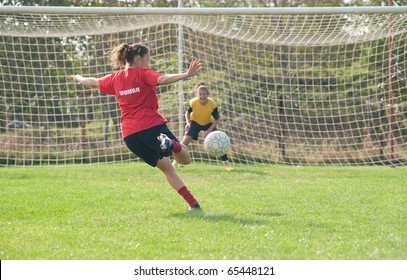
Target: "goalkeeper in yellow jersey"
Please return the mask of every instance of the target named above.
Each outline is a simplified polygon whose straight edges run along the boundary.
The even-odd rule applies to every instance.
[[[219,123],[219,113],[217,105],[214,100],[209,97],[210,93],[208,88],[204,82],[200,82],[196,88],[196,97],[190,100],[188,109],[185,114],[186,124],[185,128],[186,134],[181,143],[188,147],[188,146],[192,140],[198,140],[198,136],[201,131],[203,131],[203,136],[206,137],[211,132],[216,130],[216,127]],[[221,158],[227,171],[231,170],[228,157],[225,153]],[[176,159],[173,163],[175,168],[177,165]]]

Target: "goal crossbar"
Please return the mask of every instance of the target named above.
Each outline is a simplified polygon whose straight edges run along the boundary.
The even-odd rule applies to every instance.
[[[142,8],[120,7],[77,7],[51,6],[47,7],[43,6],[0,6],[0,14],[23,14],[27,13],[32,14],[94,14],[117,15],[282,15],[329,14],[407,14],[407,6],[390,6],[386,7],[382,6],[368,7],[293,7],[271,8]]]

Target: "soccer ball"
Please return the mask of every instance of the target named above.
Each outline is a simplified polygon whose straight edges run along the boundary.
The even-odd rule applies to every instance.
[[[222,156],[226,154],[227,154],[231,147],[230,139],[229,138],[226,133],[225,133],[221,131],[213,131],[207,135],[204,141],[204,145],[206,150],[211,156],[218,157]]]

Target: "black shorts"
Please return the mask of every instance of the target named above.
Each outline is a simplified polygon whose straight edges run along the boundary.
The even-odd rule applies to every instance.
[[[213,123],[210,123],[206,125],[203,126],[193,121],[191,121],[189,131],[188,129],[187,136],[189,136],[194,140],[198,140],[198,136],[200,131],[205,131],[209,129],[212,124]],[[216,127],[212,130],[215,131],[216,131]]]
[[[161,143],[158,139],[161,133],[166,134],[169,138],[179,142],[173,133],[168,129],[167,125],[163,124],[136,133],[128,136],[123,140],[129,149],[131,151],[151,166],[156,167],[158,161],[164,157],[164,154],[161,149],[160,144]]]

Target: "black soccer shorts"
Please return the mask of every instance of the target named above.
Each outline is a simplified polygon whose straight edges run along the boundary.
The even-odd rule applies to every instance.
[[[210,123],[206,125],[203,126],[193,121],[191,121],[189,131],[188,129],[187,136],[189,136],[194,140],[198,140],[199,132],[201,131],[205,131],[211,127],[212,123]],[[215,131],[216,131],[216,127],[212,130]]]
[[[175,135],[168,129],[167,125],[163,124],[133,134],[126,137],[124,141],[130,151],[131,151],[152,167],[156,167],[159,160],[163,158],[164,154],[160,146],[161,141],[157,139],[162,134],[166,134],[169,138],[179,142]]]

